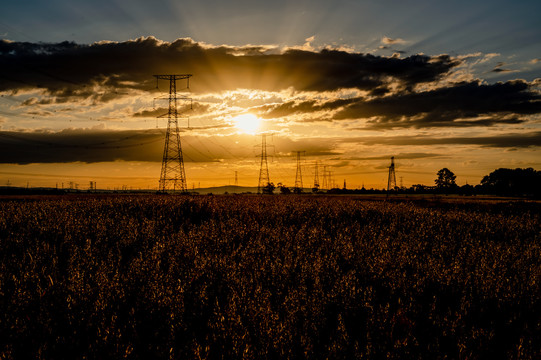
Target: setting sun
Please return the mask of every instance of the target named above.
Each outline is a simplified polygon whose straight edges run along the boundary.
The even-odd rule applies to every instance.
[[[241,133],[254,134],[260,127],[261,121],[258,117],[253,114],[248,113],[246,114],[242,114],[237,116],[232,119],[234,127],[238,129]]]

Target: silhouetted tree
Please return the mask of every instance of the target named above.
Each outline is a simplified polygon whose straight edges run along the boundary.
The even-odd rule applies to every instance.
[[[281,194],[282,194],[286,195],[291,193],[291,190],[285,185],[281,183],[278,183],[277,186]]]
[[[436,187],[437,189],[445,192],[449,192],[456,189],[457,188],[456,181],[455,183],[456,176],[453,172],[446,168],[443,168],[437,172],[437,177],[435,181]]]
[[[537,171],[532,168],[517,168],[515,169],[499,168],[488,175],[483,177],[481,181],[481,190],[486,193],[502,195],[516,195],[541,196],[541,171]]]
[[[466,185],[461,186],[459,190],[459,193],[463,195],[472,195],[475,193],[475,189],[474,186],[468,184],[464,184]]]
[[[275,189],[275,185],[271,182],[272,183],[268,183],[265,187],[262,188],[262,193],[265,194],[273,194],[273,193]]]

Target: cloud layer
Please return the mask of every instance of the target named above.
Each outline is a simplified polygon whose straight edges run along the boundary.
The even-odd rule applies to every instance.
[[[59,132],[46,132],[36,131],[23,133],[19,132],[0,131],[0,164],[60,163],[79,162],[90,163],[116,161],[144,161],[153,162],[162,158],[164,131],[159,129],[147,130],[114,131],[83,129],[70,129]],[[304,149],[306,156],[313,158],[341,155],[340,144],[354,143],[372,146],[376,145],[411,146],[450,145],[472,145],[490,148],[524,148],[541,146],[541,131],[526,134],[514,133],[501,135],[472,137],[397,136],[379,137],[328,138],[323,142],[318,138],[308,138],[295,141],[287,138],[276,138],[273,142],[278,149],[277,157],[290,157],[297,149]],[[204,142],[188,134],[181,136],[185,162],[209,163],[227,160],[247,160],[254,162],[256,150],[247,151],[235,145],[241,142],[253,141],[253,137],[246,135],[234,135],[215,137],[207,137]],[[414,159],[443,156],[435,153],[401,153],[398,157],[402,159]],[[348,157],[347,160],[375,160],[388,159],[389,156]]]
[[[491,85],[478,80],[454,83],[447,81],[452,73],[464,60],[446,55],[433,56],[413,55],[405,58],[387,57],[325,49],[318,52],[294,49],[279,49],[266,46],[208,46],[189,39],[178,39],[171,44],[149,37],[125,42],[105,42],[83,45],[67,42],[55,44],[41,44],[0,41],[0,91],[16,92],[25,89],[41,89],[47,97],[27,99],[23,105],[62,103],[88,99],[96,103],[105,103],[130,94],[130,90],[154,90],[156,86],[153,74],[194,73],[191,89],[197,94],[245,89],[272,91],[291,89],[300,92],[311,92],[310,98],[291,100],[264,106],[258,110],[261,116],[269,118],[329,111],[326,115],[327,119],[365,119],[367,128],[399,128],[492,126],[499,124],[518,124],[524,122],[524,115],[541,114],[541,98],[538,81],[529,83],[520,79]],[[345,89],[353,89],[364,92],[362,96],[343,98],[332,98],[332,93]],[[153,116],[149,109],[136,112],[134,116]],[[398,41],[385,38],[388,43]],[[318,97],[317,93],[327,93]],[[322,117],[314,114],[314,119]]]
[[[49,94],[59,97],[92,97],[92,89],[96,86],[118,89],[127,88],[148,89],[153,83],[153,74],[193,73],[197,78],[192,90],[201,92],[231,90],[242,88],[269,90],[273,91],[291,88],[301,91],[330,91],[345,88],[368,90],[387,86],[390,81],[397,82],[407,89],[421,83],[435,81],[460,64],[459,60],[444,55],[433,57],[422,55],[415,55],[403,59],[391,58],[334,50],[311,51],[292,49],[279,50],[275,48],[264,46],[231,47],[227,46],[205,46],[188,39],[179,39],[169,44],[151,37],[123,42],[106,42],[84,45],[67,42],[55,44],[41,44],[0,41],[0,76],[3,80],[0,91],[36,87],[46,89]]]
[[[323,144],[320,139],[284,143],[279,152],[285,153],[303,148],[315,156],[337,155],[337,145],[353,142],[369,145],[433,145],[458,144],[497,148],[540,147],[541,81],[512,80],[490,84],[471,77],[466,80],[458,75],[469,57],[445,55],[430,56],[420,54],[402,58],[397,56],[388,57],[333,49],[312,50],[310,46],[299,49],[259,45],[249,46],[211,46],[188,39],[179,39],[171,43],[148,37],[124,42],[100,42],[88,45],[65,42],[53,44],[14,42],[0,39],[0,92],[10,95],[32,93],[16,107],[27,110],[27,114],[47,113],[47,106],[62,104],[75,108],[83,101],[98,107],[114,106],[115,102],[139,94],[157,91],[154,74],[193,73],[190,89],[195,97],[212,98],[214,102],[195,102],[191,115],[228,118],[227,111],[239,113],[248,109],[262,118],[288,124],[305,124],[309,122],[348,124],[347,134],[329,136],[329,141]],[[85,130],[0,132],[0,163],[40,163],[127,161],[157,161],[161,159],[163,133],[157,130],[104,131]],[[385,137],[358,137],[356,131],[373,130],[382,131],[401,130],[446,129],[450,131],[463,128],[500,129],[498,133],[477,137],[435,133],[413,137],[393,134]],[[235,150],[224,150],[226,142],[209,145],[212,151],[202,151],[189,143],[195,139],[186,135],[186,161],[210,162],[247,157]],[[222,94],[239,90],[267,92],[269,100],[246,106],[232,96],[228,104],[217,102]],[[167,111],[162,103],[158,109],[134,105],[124,111],[135,121],[163,114]],[[400,44],[403,40],[384,37],[382,43],[387,45]],[[209,129],[219,129],[227,126],[224,121],[207,125]],[[494,71],[506,71],[504,63],[498,63]],[[160,82],[160,92],[167,91],[168,84]],[[510,131],[501,136],[502,126]]]
[[[164,129],[118,131],[87,129],[67,129],[59,132],[46,132],[40,131],[22,132],[0,131],[0,164],[60,163],[79,162],[91,163],[115,161],[138,161],[153,162],[161,160],[163,154],[164,136]],[[253,143],[253,136],[238,134],[206,137],[203,141],[195,136],[183,132],[181,141],[185,162],[208,163],[230,160],[255,162],[256,158],[256,150],[245,146],[239,147],[239,143]],[[294,141],[287,138],[278,138],[275,143],[279,150],[278,156],[288,157],[299,148],[303,148],[309,156],[317,156],[336,155],[333,142],[324,143],[315,139],[309,139]]]

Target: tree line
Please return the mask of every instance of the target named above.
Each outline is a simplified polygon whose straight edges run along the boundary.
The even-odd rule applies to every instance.
[[[541,171],[537,171],[532,168],[517,168],[515,169],[501,168],[495,170],[481,179],[480,183],[474,186],[467,184],[462,186],[458,186],[455,181],[456,177],[452,171],[446,168],[437,171],[437,177],[435,181],[434,191],[442,193],[451,193],[468,195],[479,194],[487,194],[507,196],[516,196],[541,197]]]
[[[367,189],[363,187],[359,189],[333,188],[326,191],[326,193],[335,194],[381,194],[386,193],[419,194],[427,193],[442,194],[479,195],[517,196],[526,197],[541,198],[541,171],[534,170],[533,168],[518,168],[514,169],[502,168],[497,169],[482,178],[479,184],[475,185],[467,184],[460,186],[456,184],[456,176],[452,171],[447,168],[442,168],[437,173],[433,186],[418,184],[412,185],[410,188],[397,186],[393,189],[388,190],[384,189]],[[303,189],[291,189],[282,184],[275,185],[271,183],[262,189],[262,193],[272,194],[276,189],[282,194],[301,193]],[[315,193],[325,192],[325,191],[315,188],[311,191]]]

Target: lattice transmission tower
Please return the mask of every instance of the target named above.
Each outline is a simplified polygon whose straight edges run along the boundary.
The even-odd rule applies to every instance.
[[[395,170],[394,157],[391,157],[391,164],[389,167],[388,179],[387,192],[388,192],[395,189],[397,185],[396,184],[396,177]]]
[[[316,160],[315,167],[314,184],[313,189],[314,191],[318,191],[320,186],[319,181],[319,177],[318,172],[319,162],[317,161]]]
[[[270,184],[270,179],[268,167],[267,155],[266,134],[262,134],[261,155],[261,161],[259,177],[258,186],[258,194],[260,194],[265,187]]]
[[[304,153],[304,151],[295,151],[296,153],[296,164],[297,164],[296,168],[296,172],[294,190],[296,192],[302,192],[303,186],[302,174],[301,159],[301,153]]]
[[[162,163],[161,173],[159,183],[159,191],[164,192],[169,190],[187,192],[187,183],[184,166],[183,155],[181,145],[180,132],[178,124],[177,95],[176,84],[177,80],[187,80],[187,89],[189,89],[189,78],[193,75],[189,74],[180,74],[176,75],[153,75],[158,80],[169,80],[169,100],[168,113],[158,117],[167,117],[168,119]],[[181,100],[191,100],[190,98],[184,97],[180,97]]]
[[[327,166],[328,165],[324,165],[323,168],[323,182],[322,186],[325,190],[329,189],[328,173]]]

